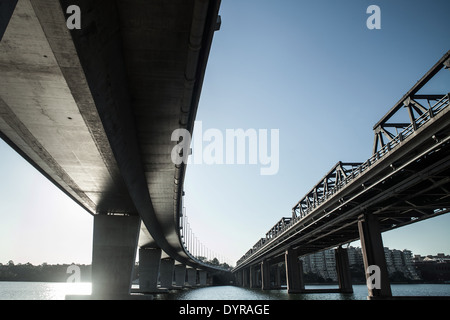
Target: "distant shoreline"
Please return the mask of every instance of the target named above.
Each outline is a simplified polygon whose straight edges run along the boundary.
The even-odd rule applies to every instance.
[[[69,267],[74,264],[60,264],[54,265],[44,264],[35,266],[30,263],[24,264],[19,264],[15,265],[11,260],[7,265],[0,265],[0,281],[23,282],[66,282],[72,274]],[[91,278],[91,265],[78,265],[80,272],[80,282],[90,282]]]

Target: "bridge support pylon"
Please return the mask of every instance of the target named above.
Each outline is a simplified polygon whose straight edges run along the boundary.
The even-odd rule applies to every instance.
[[[366,277],[368,284],[368,290],[369,294],[368,299],[375,299],[380,298],[380,299],[392,297],[392,294],[388,274],[381,233],[377,218],[372,213],[367,213],[359,217],[358,224],[363,256],[364,265],[366,272]],[[368,273],[369,267],[376,267],[376,271],[373,275]]]
[[[202,287],[207,285],[207,275],[208,277],[207,271],[201,270],[197,273],[199,273],[199,285],[202,286]]]
[[[249,281],[249,275],[248,268],[245,268],[241,270],[242,275],[241,276],[241,286],[244,288],[249,288],[250,286]]]
[[[339,246],[335,251],[335,255],[336,267],[339,285],[339,291],[342,293],[353,293],[353,290],[349,265],[348,254],[347,250]]]
[[[249,271],[250,288],[257,288],[259,287],[258,270],[257,266],[250,266]]]
[[[285,253],[286,278],[287,285],[287,289],[288,293],[301,293],[305,291],[305,285],[303,279],[303,268],[302,261],[300,261],[297,253],[293,249],[288,249]]]
[[[165,259],[162,259],[160,263],[160,282],[161,288],[170,289],[173,287],[174,270],[174,266],[175,262],[173,259],[169,258]]]
[[[262,284],[261,286],[262,290],[269,290],[271,289],[270,280],[270,265],[268,261],[266,260],[261,263],[261,280]]]
[[[236,273],[235,274],[235,283],[239,286],[243,287],[244,285],[244,278],[243,280],[244,275],[244,271],[242,270],[241,270]]]
[[[251,287],[250,280],[250,268],[247,268],[242,270],[243,274],[242,276],[243,282],[242,286],[246,288],[247,288]]]
[[[160,269],[161,255],[162,252],[160,248],[140,248],[139,253],[139,291],[146,293],[152,293],[157,292],[158,278]]]
[[[197,270],[194,268],[187,268],[187,282],[190,287],[192,287],[196,286],[196,282]]]
[[[94,215],[92,266],[92,297],[95,299],[114,299],[124,297],[129,295],[131,290],[131,286],[141,221],[139,217],[132,216]]]
[[[180,288],[184,287],[186,276],[186,265],[182,264],[179,264],[174,266],[174,272],[175,280],[175,284],[177,288]]]

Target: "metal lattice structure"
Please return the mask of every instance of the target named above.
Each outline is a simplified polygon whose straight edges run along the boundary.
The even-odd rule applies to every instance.
[[[375,136],[372,156],[363,163],[338,163],[292,208],[292,218],[283,218],[238,261],[236,269],[269,255],[275,255],[284,249],[305,244],[301,252],[310,253],[357,238],[354,226],[356,216],[370,207],[382,220],[383,230],[388,230],[450,211],[448,165],[450,158],[449,152],[450,140],[449,116],[450,112],[450,96],[448,92],[437,94],[424,94],[419,92],[440,70],[450,68],[450,50],[405,94],[373,128]]]
[[[293,220],[301,219],[307,215],[321,204],[334,195],[354,177],[358,169],[361,165],[361,163],[348,163],[338,162],[324,177],[316,186],[312,189],[294,206],[292,215]]]
[[[405,138],[415,131],[428,120],[441,111],[448,103],[448,92],[441,94],[417,94],[442,68],[450,69],[450,63],[449,52],[446,53],[408,92],[401,98],[381,120],[376,123],[373,129],[375,134],[374,138],[373,155],[381,155],[388,151],[392,146],[392,142],[396,140],[401,140]],[[400,116],[401,119],[407,119],[410,121],[396,122],[389,122],[394,118]],[[407,112],[408,118],[404,117]]]

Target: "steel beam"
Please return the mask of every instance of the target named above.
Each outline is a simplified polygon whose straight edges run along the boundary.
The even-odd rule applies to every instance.
[[[385,123],[391,118],[392,118],[395,113],[403,107],[405,100],[409,97],[413,96],[428,83],[428,81],[434,77],[439,71],[443,69],[450,58],[450,51],[449,51],[419,80],[392,108],[373,126],[374,130]]]

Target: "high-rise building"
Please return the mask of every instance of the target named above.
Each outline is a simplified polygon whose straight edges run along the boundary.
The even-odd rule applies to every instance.
[[[337,274],[336,269],[335,254],[333,249],[331,249],[322,251],[303,257],[302,256],[304,273],[313,273],[321,276],[322,278],[337,281]],[[414,280],[419,280],[420,278],[415,268],[411,251],[406,249],[402,251],[395,249],[392,250],[386,247],[384,249],[386,263],[389,275],[399,272],[409,279]],[[349,262],[349,266],[363,266],[363,257],[361,248],[349,247],[347,249]]]
[[[324,279],[330,279],[333,281],[337,281],[337,277],[335,257],[334,250],[330,249],[311,254],[302,258],[303,264],[303,269],[305,273],[312,273],[316,274],[320,276]]]
[[[363,258],[362,251],[360,247],[355,247],[349,246],[347,249],[348,257],[349,261],[349,265],[352,266],[359,265],[363,265]]]

